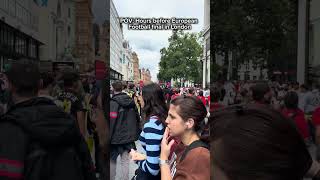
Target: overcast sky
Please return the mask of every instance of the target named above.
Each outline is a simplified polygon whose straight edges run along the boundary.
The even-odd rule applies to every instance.
[[[203,29],[204,23],[204,0],[135,0],[113,0],[114,3],[120,17],[130,17],[153,18],[151,17],[160,18],[158,17],[169,18],[173,17],[182,18],[195,18],[199,19],[199,24],[192,24],[192,32],[199,32]],[[168,46],[168,39],[171,35],[173,31],[156,31],[150,30],[144,31],[128,30],[126,25],[124,25],[124,38],[128,40],[133,50],[137,53],[140,60],[140,68],[149,68],[151,72],[153,82],[157,80],[157,74],[159,70],[160,54],[160,49]]]

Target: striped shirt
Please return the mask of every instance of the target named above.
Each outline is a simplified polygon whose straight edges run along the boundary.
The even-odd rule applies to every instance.
[[[140,135],[139,140],[142,146],[146,152],[146,156],[147,156],[146,160],[138,162],[139,168],[143,170],[144,172],[149,173],[155,176],[159,174],[160,169],[159,164],[160,149],[161,142],[164,132],[164,127],[160,120],[155,116],[151,116],[149,120],[144,126],[143,130]]]

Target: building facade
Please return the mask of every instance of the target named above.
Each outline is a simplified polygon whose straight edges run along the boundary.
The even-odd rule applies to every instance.
[[[123,34],[122,24],[120,22],[118,13],[113,2],[113,0],[111,0],[110,23],[110,79],[113,80],[122,80],[123,78],[122,69],[122,65],[123,41],[124,41]]]
[[[95,60],[99,60],[104,62],[107,64],[109,60],[109,45],[108,47],[109,39],[109,15],[106,9],[109,9],[110,5],[108,4],[109,0],[93,0],[92,3],[92,12],[94,17],[93,22],[93,35]]]
[[[134,76],[134,82],[135,84],[139,82],[141,78],[140,76],[139,65],[139,59],[137,54],[135,53],[137,52],[133,52],[132,55],[133,70]]]
[[[73,62],[74,60],[72,52],[75,47],[75,3],[71,0],[65,0],[67,1],[60,0],[55,1],[49,1],[46,5],[41,7],[40,12],[41,16],[39,16],[40,32],[40,37],[44,44],[40,49],[40,60],[44,62],[53,62],[57,61],[59,62],[66,61]]]
[[[93,29],[93,21],[92,4],[92,0],[77,0],[75,5],[76,13],[76,43],[74,52],[77,64],[79,65],[79,68],[81,72],[86,71],[93,68],[94,64],[95,54],[94,50]]]
[[[246,62],[240,65],[239,66],[237,70],[237,79],[240,80],[268,80],[268,70],[257,64],[252,63],[252,61],[248,61],[250,62]]]
[[[140,71],[141,73],[141,78],[140,78],[142,82],[143,80],[144,84],[147,84],[151,82],[151,74],[149,69],[142,68]]]
[[[133,71],[132,54],[132,50],[130,46],[128,41],[124,41],[123,44],[122,67],[123,80],[126,81],[134,81],[133,75]]]
[[[40,8],[39,4],[35,1],[31,0],[1,0],[0,3],[0,50],[1,72],[4,68],[4,65],[11,59],[27,58],[30,59],[39,60],[39,49],[42,44],[39,34],[39,14]]]
[[[203,71],[203,88],[207,88],[210,87],[210,46],[210,0],[205,0],[204,7],[204,23],[203,36],[204,40],[203,51],[202,61]]]

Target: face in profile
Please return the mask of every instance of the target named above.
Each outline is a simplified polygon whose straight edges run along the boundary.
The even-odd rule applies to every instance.
[[[169,132],[170,136],[174,137],[181,136],[187,128],[187,127],[186,123],[178,113],[179,107],[171,104],[170,107],[166,121],[167,125],[168,129],[169,127]]]

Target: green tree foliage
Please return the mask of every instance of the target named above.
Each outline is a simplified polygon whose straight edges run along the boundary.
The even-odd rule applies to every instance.
[[[189,80],[197,83],[201,82],[202,78],[202,68],[199,59],[202,53],[202,48],[200,40],[200,34],[192,33],[185,33],[182,31],[174,31],[172,35],[169,39],[169,46],[161,49],[160,51],[161,55],[161,59],[159,64],[160,70],[159,69],[158,79],[164,81],[168,81],[172,79],[178,79]]]
[[[237,65],[247,61],[251,60],[255,63],[260,64],[265,60],[268,64],[269,69],[281,69],[289,65],[284,63],[284,61],[293,61],[296,59],[297,31],[297,1],[287,0],[213,0],[211,3],[212,12],[211,10],[211,32],[211,46],[213,52],[223,56],[228,59],[228,52],[233,52],[233,58],[237,60]],[[228,67],[228,61],[224,60],[224,67]]]

